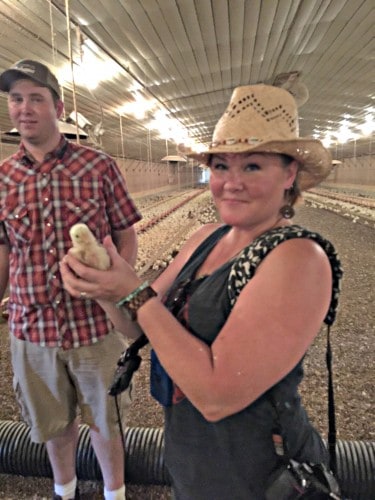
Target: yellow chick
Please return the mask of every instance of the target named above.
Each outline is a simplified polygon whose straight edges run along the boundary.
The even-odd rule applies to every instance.
[[[73,244],[73,247],[68,251],[76,258],[87,265],[101,270],[105,270],[109,269],[111,263],[110,258],[105,248],[98,242],[93,234],[86,224],[82,223],[79,223],[72,226],[69,233]]]

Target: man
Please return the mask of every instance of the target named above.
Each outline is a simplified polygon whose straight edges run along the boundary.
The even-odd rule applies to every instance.
[[[141,217],[128,193],[126,184],[115,162],[106,154],[68,141],[59,133],[58,122],[63,110],[58,81],[46,66],[34,60],[21,60],[0,75],[0,90],[7,92],[10,119],[20,133],[21,143],[18,151],[3,162],[0,168],[0,301],[9,282],[9,318],[12,360],[15,386],[23,417],[31,429],[31,438],[36,442],[45,442],[54,475],[54,499],[69,499],[78,498],[75,458],[78,435],[78,416],[90,426],[92,444],[102,470],[105,500],[123,500],[125,496],[123,444],[119,431],[114,399],[107,394],[119,355],[125,347],[125,339],[116,332],[101,308],[86,295],[74,300],[64,289],[60,277],[59,262],[72,245],[68,231],[74,223],[85,223],[100,242],[107,233],[112,235],[122,256],[134,265],[136,259],[137,241],[134,225]],[[129,403],[129,393],[121,396],[120,406],[123,413]]]

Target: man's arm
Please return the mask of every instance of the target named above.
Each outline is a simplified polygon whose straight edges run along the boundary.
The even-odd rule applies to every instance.
[[[9,276],[9,249],[8,245],[4,243],[5,244],[0,244],[0,302],[3,298],[8,284]]]
[[[115,231],[112,236],[114,242],[117,248],[118,252],[133,268],[136,262],[138,248],[137,235],[134,225],[122,231]]]

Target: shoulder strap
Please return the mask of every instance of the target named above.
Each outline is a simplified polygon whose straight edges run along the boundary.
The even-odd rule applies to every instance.
[[[180,271],[179,276],[187,266],[193,261],[198,259],[199,263],[203,262],[212,249],[221,238],[230,230],[230,226],[226,225],[222,225],[216,229],[205,239],[198,245]]]
[[[241,291],[249,280],[253,277],[258,266],[263,259],[279,244],[290,239],[299,238],[306,238],[311,239],[319,244],[328,256],[332,270],[332,291],[330,307],[324,321],[327,325],[327,333],[326,362],[328,374],[328,418],[329,422],[328,439],[328,446],[330,458],[330,467],[332,472],[336,473],[336,430],[334,400],[334,394],[332,370],[332,353],[330,341],[330,327],[334,322],[336,317],[340,287],[340,283],[343,273],[336,251],[332,244],[317,233],[307,230],[296,225],[275,229],[261,235],[245,248],[234,262],[231,268],[228,280],[228,292],[232,308]]]
[[[311,239],[320,245],[328,256],[332,271],[332,293],[330,307],[324,321],[327,325],[331,325],[335,321],[340,290],[340,282],[343,272],[335,249],[332,244],[317,233],[308,230],[296,225],[280,228],[276,228],[261,235],[245,248],[234,262],[229,273],[228,284],[228,292],[231,304],[233,306],[238,296],[249,280],[253,277],[258,266],[263,259],[278,245],[285,241],[296,238],[306,238]]]

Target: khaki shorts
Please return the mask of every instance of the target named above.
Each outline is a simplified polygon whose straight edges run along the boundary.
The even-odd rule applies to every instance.
[[[127,346],[126,340],[120,333],[112,332],[95,344],[67,350],[45,347],[11,337],[11,351],[14,376],[14,389],[25,421],[31,429],[30,438],[35,442],[44,442],[61,434],[79,414],[82,421],[101,433],[108,440],[118,435],[119,429],[114,397],[107,394],[108,389],[112,382],[118,359]],[[121,419],[125,425],[125,412],[131,401],[131,387],[118,396]]]

